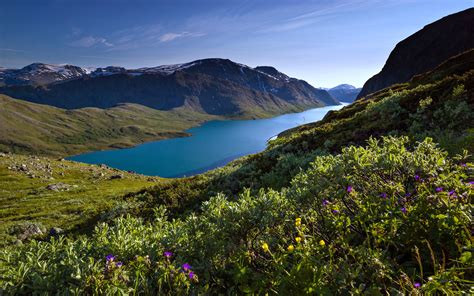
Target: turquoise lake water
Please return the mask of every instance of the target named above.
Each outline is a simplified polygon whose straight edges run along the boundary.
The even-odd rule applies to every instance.
[[[142,174],[166,177],[179,177],[188,176],[206,171],[223,165],[239,157],[264,150],[268,140],[283,131],[303,124],[321,120],[328,111],[342,109],[343,105],[311,109],[304,112],[287,114],[268,119],[252,120],[211,121],[186,131],[193,135],[190,137],[169,139],[142,144],[128,149],[99,151],[78,155],[67,159],[91,164],[105,164],[111,167],[123,170],[132,171]]]

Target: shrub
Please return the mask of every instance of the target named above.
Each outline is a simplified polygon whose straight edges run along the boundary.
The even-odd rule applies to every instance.
[[[473,184],[467,180],[468,165],[463,163],[466,155],[451,159],[428,138],[410,149],[407,138],[386,137],[382,142],[371,139],[366,148],[350,146],[339,155],[318,156],[307,170],[300,172],[293,180],[290,186],[279,191],[262,189],[255,194],[247,190],[236,199],[220,194],[203,203],[200,214],[192,213],[183,218],[170,220],[165,207],[156,208],[154,221],[149,223],[131,216],[118,218],[112,224],[99,224],[92,235],[75,239],[53,238],[48,242],[34,241],[21,247],[6,249],[1,254],[2,279],[1,286],[6,293],[126,294],[130,292],[146,294],[253,293],[343,294],[347,292],[372,294],[401,293],[451,293],[468,290],[472,284],[473,268],[471,237]]]

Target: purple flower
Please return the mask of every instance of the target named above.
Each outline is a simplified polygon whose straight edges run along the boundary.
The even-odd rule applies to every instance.
[[[347,188],[347,192],[350,193],[352,192],[353,188],[350,184]]]
[[[194,272],[190,271],[188,275],[190,279],[193,279],[195,275]]]
[[[465,163],[461,163],[460,166],[465,167],[468,165]]]
[[[408,210],[404,207],[403,207],[399,210],[401,210],[401,212],[405,214],[407,211]]]
[[[188,263],[184,263],[182,266],[183,270],[187,271],[191,269],[191,267]]]
[[[380,197],[386,199],[387,198],[387,194],[386,193],[382,193],[381,195],[380,193]]]
[[[421,286],[422,285],[418,282],[415,282],[414,285],[415,288],[420,288]]]
[[[467,182],[469,183],[467,184],[474,185],[474,181],[469,181],[471,182]]]
[[[414,177],[416,181],[419,181],[420,180],[420,176],[419,175],[415,175]]]
[[[173,256],[173,253],[169,251],[166,251],[162,254],[167,258],[169,258]]]
[[[110,254],[106,256],[106,261],[114,261],[115,260],[115,256],[114,256],[111,254]]]
[[[115,265],[115,266],[120,268],[121,266],[122,268],[123,264],[122,262],[117,262]]]
[[[407,197],[411,196],[411,192],[410,194],[409,192],[405,194],[405,197]]]
[[[332,209],[332,213],[337,214],[339,214],[339,211],[334,209],[333,211]]]
[[[325,199],[325,201],[324,199],[322,203],[324,207],[325,206],[326,206],[330,204],[330,202],[329,201]]]
[[[436,190],[436,192],[442,192],[443,190],[443,188],[441,187],[437,187]]]
[[[449,193],[449,196],[454,196],[452,195],[456,196],[455,192],[456,194],[455,190],[451,190],[453,191],[449,191],[448,195]]]

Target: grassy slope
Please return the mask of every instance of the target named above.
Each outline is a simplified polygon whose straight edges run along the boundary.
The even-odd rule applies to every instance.
[[[161,111],[134,104],[123,105],[108,109],[88,108],[73,110],[67,110],[23,101],[0,95],[0,124],[2,128],[0,132],[0,150],[8,151],[16,153],[31,153],[61,156],[75,154],[89,150],[129,146],[148,141],[188,135],[182,131],[205,121],[218,118],[213,116],[190,111],[185,108],[171,111]]]
[[[96,223],[97,219],[103,218],[108,214],[112,214],[111,210],[119,211],[118,204],[123,204],[121,197],[128,193],[136,191],[165,180],[124,172],[109,168],[66,161],[55,160],[48,158],[7,154],[0,157],[0,240],[1,244],[9,243],[15,240],[15,236],[8,234],[10,228],[26,222],[39,223],[47,230],[52,227],[59,227],[65,230],[71,230],[78,227],[82,229],[88,225]],[[54,191],[46,189],[48,185],[61,182],[69,186],[68,190]],[[121,179],[110,179],[110,176],[122,175]],[[27,166],[24,172],[19,168],[23,165]]]
[[[190,101],[186,106],[168,111],[162,111],[135,104],[126,104],[108,109],[88,108],[69,110],[19,100],[0,94],[0,151],[6,151],[16,153],[31,153],[39,155],[65,156],[93,150],[129,147],[148,141],[177,137],[189,136],[184,130],[210,120],[264,118],[288,112],[298,112],[318,106],[296,106],[289,104],[281,105],[259,106],[262,102],[256,101],[257,105],[248,106],[241,101],[243,113],[231,116],[219,116],[207,114],[204,110],[197,112],[198,108]]]

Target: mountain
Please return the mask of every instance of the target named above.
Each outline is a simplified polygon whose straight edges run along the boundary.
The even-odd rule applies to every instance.
[[[7,70],[3,71],[5,86],[0,88],[0,93],[28,101],[69,109],[88,107],[110,108],[121,103],[134,103],[160,110],[168,110],[179,107],[188,106],[195,111],[215,115],[260,117],[270,114],[299,111],[312,107],[339,104],[327,91],[314,88],[305,81],[291,78],[271,67],[261,67],[253,68],[224,59],[206,59],[184,64],[160,66],[151,68],[127,69],[120,67],[99,68],[89,73],[84,69],[78,68],[77,75],[59,75],[65,71],[31,71],[20,78],[12,74],[25,72],[29,66],[17,71]],[[49,65],[43,65],[40,69],[55,69]],[[28,79],[35,82],[21,85],[18,81],[26,82]],[[55,78],[48,79],[44,76]]]
[[[88,73],[88,70],[83,68],[71,65],[55,65],[39,63],[33,63],[21,69],[12,69],[0,68],[0,86],[9,85],[41,85],[73,79],[82,77]]]
[[[357,97],[361,90],[361,88],[357,88],[351,85],[347,84],[342,84],[335,87],[331,88],[327,90],[331,95],[332,96],[338,100],[344,102],[353,102]]]
[[[426,26],[422,29],[404,40],[398,43],[393,51],[392,51],[381,72],[369,79],[364,85],[358,97],[360,98],[389,86],[393,84],[406,82],[415,75],[431,70],[447,59],[474,47],[474,7],[448,16]]]

